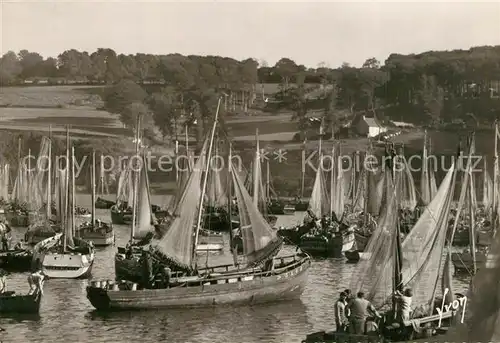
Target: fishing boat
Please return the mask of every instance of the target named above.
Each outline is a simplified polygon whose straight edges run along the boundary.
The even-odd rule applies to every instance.
[[[39,313],[42,295],[42,289],[36,288],[32,293],[26,294],[18,294],[14,291],[5,291],[4,293],[0,293],[0,313],[5,314],[37,314]]]
[[[344,252],[352,249],[355,243],[355,237],[354,233],[356,224],[351,225],[345,222],[346,211],[345,202],[345,185],[344,172],[342,168],[340,156],[340,148],[336,149],[333,146],[331,158],[332,163],[330,185],[330,193],[326,189],[324,177],[323,157],[320,141],[319,154],[319,159],[315,182],[313,188],[310,205],[312,210],[309,214],[315,226],[312,230],[300,237],[300,241],[298,245],[302,250],[313,256],[324,257],[333,257],[338,258],[343,257]]]
[[[111,223],[106,223],[96,218],[95,211],[95,188],[96,190],[95,181],[95,153],[94,151],[92,156],[91,175],[91,194],[92,200],[91,221],[82,223],[77,229],[77,235],[83,239],[87,241],[92,241],[95,246],[108,246],[114,243],[115,238],[114,231],[113,227]]]
[[[360,259],[353,274],[350,288],[355,294],[359,291],[363,291],[369,300],[378,310],[383,312],[382,319],[377,327],[367,322],[367,326],[372,328],[371,333],[357,335],[349,333],[331,332],[319,332],[309,335],[304,342],[337,342],[341,341],[358,342],[412,342],[424,337],[426,341],[436,341],[432,334],[443,334],[451,322],[451,318],[465,312],[464,305],[455,307],[449,306],[453,301],[454,296],[451,292],[451,274],[450,263],[451,241],[447,236],[449,211],[453,198],[455,179],[458,169],[454,163],[440,186],[436,195],[431,201],[402,243],[398,221],[398,199],[400,192],[400,179],[395,178],[392,194],[389,200],[389,206],[385,206],[379,224],[365,250],[366,255]],[[396,316],[396,299],[394,295],[396,291],[402,292],[404,287],[411,287],[414,291],[412,302],[413,311],[409,321],[400,321]],[[438,296],[439,288],[442,288],[442,297]]]
[[[50,278],[64,278],[69,279],[84,278],[90,276],[95,256],[94,246],[92,242],[88,242],[80,238],[75,236],[75,187],[74,148],[72,148],[71,161],[69,151],[70,143],[68,128],[67,137],[67,161],[70,161],[71,168],[59,169],[59,181],[58,194],[59,202],[66,204],[66,210],[62,220],[64,231],[35,245],[33,252],[33,267],[42,271],[44,275]]]
[[[35,165],[37,165],[33,184],[36,190],[34,198],[37,199],[32,206],[36,209],[37,216],[29,226],[24,236],[25,242],[31,245],[34,245],[61,232],[61,219],[65,208],[62,203],[53,202],[53,185],[57,186],[58,184],[53,182],[53,176],[58,177],[52,170],[52,152],[51,129],[49,126],[49,137],[43,137],[41,142],[39,155]],[[45,198],[45,201],[41,200]]]
[[[122,310],[212,306],[226,304],[254,304],[299,298],[307,281],[307,274],[310,264],[310,259],[305,253],[291,256],[275,257],[282,245],[282,241],[278,238],[257,208],[238,174],[234,172],[235,168],[230,161],[231,174],[239,212],[244,245],[245,265],[231,269],[224,265],[220,270],[215,267],[206,268],[202,273],[197,268],[195,249],[199,240],[199,233],[203,209],[204,196],[206,192],[209,163],[205,165],[203,182],[200,190],[202,170],[194,168],[187,183],[187,190],[179,203],[178,214],[173,220],[168,230],[162,238],[151,243],[149,249],[157,261],[163,261],[158,267],[168,265],[179,272],[173,274],[171,278],[157,283],[139,285],[135,283],[125,282],[114,283],[94,281],[87,288],[87,297],[92,305],[99,310]],[[210,162],[218,114],[217,110],[214,124],[209,138],[208,157]],[[207,153],[205,140],[201,156]],[[154,267],[141,271],[150,274]],[[193,213],[194,206],[198,206],[198,213]]]
[[[105,199],[101,197],[97,197],[97,199],[95,202],[95,208],[98,209],[109,209],[117,203],[114,201]]]

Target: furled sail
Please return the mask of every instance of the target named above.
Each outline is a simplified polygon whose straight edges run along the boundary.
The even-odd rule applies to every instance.
[[[396,157],[399,163],[401,163],[401,171],[400,169],[402,181],[401,186],[401,204],[400,202],[401,207],[412,210],[416,207],[417,203],[417,199],[414,180],[409,166],[406,160],[403,156],[400,155]]]
[[[10,171],[9,164],[4,164],[6,165],[2,166],[1,173],[1,186],[0,184],[1,189],[0,198],[3,198],[4,201],[7,201],[9,198],[9,173]]]
[[[138,172],[139,176],[139,181],[137,193],[138,193],[136,211],[137,209],[137,224],[135,234],[135,238],[139,239],[144,237],[149,232],[153,231],[152,224],[152,220],[153,216],[152,214],[150,197],[149,190],[149,185],[147,173],[146,162],[145,157],[143,157],[143,162],[141,168]]]
[[[345,198],[344,187],[345,180],[342,165],[342,160],[340,154],[335,151],[332,151],[332,160],[333,164],[331,170],[332,176],[331,180],[330,189],[330,195],[331,211],[339,218],[343,217],[344,211],[344,202]],[[340,152],[339,148],[337,151]]]
[[[316,217],[320,218],[324,215],[329,215],[330,209],[330,204],[328,200],[328,193],[326,188],[323,170],[319,164],[316,173],[315,181],[313,187],[309,204],[309,209],[313,212]]]
[[[191,270],[193,254],[193,234],[197,221],[198,213],[197,209],[201,195],[201,179],[204,168],[204,158],[198,158],[190,175],[185,188],[173,212],[173,219],[168,230],[161,239],[153,241],[152,246],[166,258],[179,267],[186,270]],[[201,151],[200,156],[205,156],[207,152],[208,140],[206,138]]]
[[[483,186],[482,203],[484,207],[485,210],[490,210],[493,204],[493,182],[491,177],[486,167],[486,163],[485,162],[485,167],[483,173]]]
[[[232,172],[233,185],[235,194],[237,199],[238,209],[243,246],[243,251],[246,257],[249,266],[258,264],[278,252],[282,245],[282,240],[276,234],[264,218],[246,189],[244,184],[237,172]],[[230,161],[232,170],[236,169],[234,165]]]

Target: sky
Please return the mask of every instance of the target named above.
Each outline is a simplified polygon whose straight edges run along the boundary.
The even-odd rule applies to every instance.
[[[10,50],[17,52],[22,49],[38,52],[45,57],[55,57],[65,50],[71,49],[92,52],[99,48],[111,48],[118,53],[133,54],[138,53],[167,54],[172,53],[227,56],[239,59],[254,58],[272,65],[283,56],[310,67],[315,67],[322,62],[331,67],[340,66],[344,61],[359,67],[367,58],[374,57],[382,62],[392,53],[410,54],[433,50],[467,49],[473,46],[500,45],[500,1],[480,2],[378,2],[374,1],[356,2],[280,2],[258,1],[250,2],[228,1],[157,1],[153,2],[121,1],[19,1],[1,0],[0,46],[2,54]]]

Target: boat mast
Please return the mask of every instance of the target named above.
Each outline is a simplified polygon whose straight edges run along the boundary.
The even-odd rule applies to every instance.
[[[24,189],[23,184],[24,184],[23,175],[23,169],[26,166],[22,163],[21,154],[22,141],[20,136],[18,139],[18,173],[16,185],[17,187],[15,197],[16,202],[19,202],[21,197],[24,197],[24,195],[21,195],[21,190],[23,190]]]
[[[301,172],[301,186],[300,199],[302,200],[304,196],[305,180],[305,169],[306,168],[302,167]],[[304,139],[302,154],[304,157],[305,155],[306,147],[306,143],[307,139]]]
[[[129,171],[134,176],[132,190],[133,194],[132,215],[132,221],[130,241],[133,241],[135,234],[136,220],[137,198],[138,178],[137,176],[138,172],[134,172],[133,166]],[[135,153],[135,158],[138,158],[139,148],[139,143],[140,121],[140,117],[138,114],[137,119],[135,140],[136,138]]]
[[[93,227],[95,224],[95,200],[96,194],[95,179],[95,173],[96,175],[95,165],[96,161],[95,160],[95,151],[93,151],[92,154],[91,178],[91,201],[92,201],[91,224]]]
[[[498,179],[500,171],[499,169],[498,150],[498,141],[500,137],[499,132],[498,126],[498,122],[496,119],[495,124],[495,133],[494,156],[494,172],[493,193],[492,214],[491,219],[491,223],[492,221],[494,236],[497,230],[498,210],[498,196],[499,188]]]
[[[227,180],[228,186],[228,213],[229,225],[230,231],[229,229],[230,241],[230,246],[231,252],[233,256],[233,264],[237,266],[237,248],[233,244],[234,234],[233,236],[232,221],[232,180],[233,174],[232,176],[233,171],[232,166],[232,144],[233,143],[229,142],[228,168],[228,176]]]
[[[470,179],[469,186],[469,200],[470,222],[470,244],[471,254],[473,262],[473,270],[472,272],[474,276],[477,270],[476,257],[475,231],[475,210],[473,201],[474,199],[474,192],[475,192],[473,179],[472,168],[470,159],[475,152],[475,137],[473,132],[471,138],[471,143],[468,165],[469,181]]]
[[[47,188],[47,195],[46,193],[47,201],[47,209],[46,207],[47,215],[47,220],[49,220],[52,216],[52,198],[51,200],[52,192],[52,162],[51,164],[52,156],[52,145],[51,138],[52,134],[51,129],[51,125],[49,125],[49,138],[48,143],[49,141],[48,154],[48,167]]]
[[[32,210],[31,201],[31,173],[31,149],[28,149],[28,159],[27,174],[26,172],[27,178],[27,184],[28,208],[30,210]]]
[[[65,253],[67,250],[67,246],[66,237],[70,228],[68,228],[69,220],[68,222],[69,204],[69,166],[70,161],[69,154],[70,145],[69,130],[69,125],[66,128],[66,164],[65,168],[66,170],[64,183],[65,185],[65,211],[66,215],[65,222],[62,224],[65,229],[63,237],[63,252]]]
[[[177,139],[175,142],[175,158],[177,162],[179,159],[179,143]],[[176,183],[178,183],[179,179],[179,169],[177,165],[179,163],[176,163],[176,172],[175,177],[176,175]]]
[[[217,108],[213,125],[210,139],[208,155],[208,159],[205,168],[205,173],[203,181],[202,190],[198,208],[198,215],[196,227],[195,231],[195,235],[193,251],[193,260],[196,253],[196,248],[198,244],[199,233],[202,216],[203,210],[203,203],[206,191],[208,175],[209,167],[210,169],[211,155],[213,146],[213,142],[215,134],[218,118],[219,111],[221,102],[221,97],[219,97]]]
[[[269,160],[266,160],[266,200],[269,201],[270,197],[270,169]]]
[[[330,213],[329,215],[331,216],[334,210],[334,194],[335,186],[334,188],[335,182],[336,171],[337,165],[335,159],[335,143],[333,143],[332,147],[331,158],[332,156],[332,161],[330,177]],[[322,163],[320,163],[320,168],[322,167]]]
[[[74,148],[72,145],[71,150],[71,211],[72,221],[71,226],[72,234],[74,235],[76,234],[75,215],[76,206],[75,191],[75,155]]]
[[[189,142],[188,127],[189,126],[185,125],[185,150],[187,161],[188,162],[187,165],[188,165],[187,167],[188,173],[191,169],[190,166],[191,162],[189,152]]]
[[[254,205],[258,208],[259,203],[258,199],[259,195],[259,185],[258,172],[259,172],[258,168],[258,164],[260,157],[259,133],[259,132],[258,128],[256,128],[255,138],[256,140],[256,154],[254,163],[253,168],[253,199]]]

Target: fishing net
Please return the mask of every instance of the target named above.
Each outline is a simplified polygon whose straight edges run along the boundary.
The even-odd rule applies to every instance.
[[[198,158],[187,181],[185,189],[178,202],[174,210],[174,217],[167,232],[163,236],[160,240],[154,240],[151,245],[166,259],[183,269],[190,270],[193,257],[193,231],[197,223],[198,215],[198,210],[201,194],[201,177],[203,172],[204,162],[204,158]],[[200,156],[205,156],[207,151],[208,139],[206,139],[201,150]]]
[[[255,205],[238,173],[232,173],[234,192],[237,199],[241,233],[243,244],[243,251],[246,257],[248,265],[257,265],[274,254],[278,253],[282,245],[282,241],[276,234],[264,218],[262,214]],[[231,161],[231,167],[233,171],[235,167]]]
[[[403,284],[414,289],[413,303],[417,306],[428,303],[432,296],[441,270],[443,250],[446,241],[447,219],[453,193],[454,171],[452,167],[443,181],[436,196],[426,208],[418,221],[402,243],[402,254],[403,258],[402,269]],[[396,189],[400,187],[398,183],[398,187],[392,187],[389,199],[383,207],[377,228],[373,234],[357,267],[351,286],[352,291],[364,291],[376,307],[382,308],[390,303],[393,288],[394,256],[392,249],[388,248],[394,246],[395,229],[399,208],[397,201],[398,197]]]
[[[396,157],[401,164],[402,167],[400,171],[402,180],[401,187],[401,207],[407,209],[414,210],[417,204],[417,200],[414,180],[409,166],[404,156],[400,155]]]

